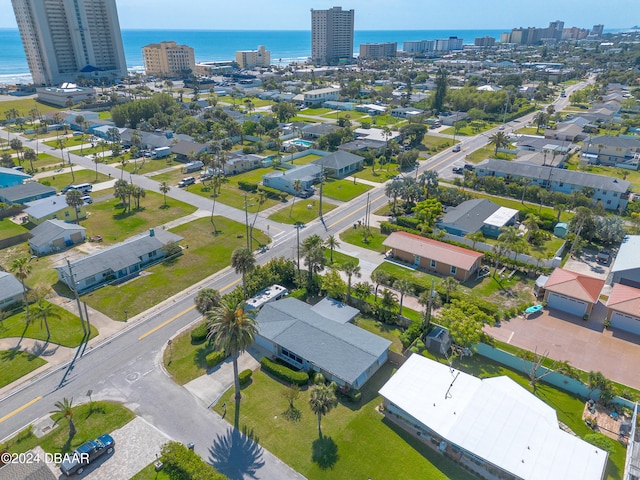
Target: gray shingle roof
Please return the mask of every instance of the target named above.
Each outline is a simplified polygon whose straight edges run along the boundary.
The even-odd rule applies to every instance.
[[[339,170],[346,167],[363,162],[364,158],[341,150],[339,150],[326,156],[312,162],[312,163],[336,170]]]
[[[437,222],[439,225],[448,226],[469,232],[475,232],[481,229],[485,220],[500,208],[498,205],[486,199],[476,199],[466,201],[455,207],[449,208],[444,216]]]
[[[8,272],[0,271],[0,298],[4,299],[13,297],[23,292],[22,286],[19,280],[15,276]]]
[[[391,342],[349,323],[343,324],[323,316],[313,310],[311,306],[297,299],[289,298],[266,304],[257,316],[258,333],[268,339],[351,384],[355,382],[389,348]]]
[[[640,235],[626,235],[621,244],[614,263],[610,271],[615,272],[631,270],[640,268],[640,255],[637,254],[640,250]]]
[[[11,463],[5,466],[0,469],[0,477],[4,480],[54,480],[57,478],[43,460],[42,462],[24,463]]]
[[[312,307],[311,310],[327,318],[340,323],[348,323],[359,314],[359,310],[329,297],[325,297],[325,298]]]
[[[318,123],[316,124],[312,124],[305,127],[301,130],[305,133],[313,134],[318,135],[323,135],[337,131],[340,128],[335,125],[329,124]]]
[[[25,203],[27,207],[23,212],[37,219],[42,218],[62,210],[68,207],[65,195],[57,195]]]
[[[56,189],[52,187],[41,184],[37,182],[30,182],[19,185],[0,189],[0,199],[9,203],[23,203],[24,200],[32,198],[36,196],[52,196],[56,194]]]
[[[629,149],[635,149],[640,148],[640,141],[633,139],[615,136],[605,135],[601,135],[597,136],[591,136],[584,140],[583,144],[591,147],[595,146],[602,145],[606,147],[615,147]]]
[[[172,153],[184,155],[197,154],[207,148],[207,145],[195,142],[187,141],[180,141],[172,146],[171,149]]]
[[[477,165],[477,170],[486,170],[508,175],[539,179],[546,179],[550,178],[552,182],[560,182],[583,187],[589,187],[599,190],[603,190],[624,193],[629,189],[630,185],[629,181],[606,176],[577,171],[560,169],[551,167],[533,165],[496,159],[488,159],[481,162]]]
[[[72,233],[85,231],[85,227],[78,225],[72,224],[59,220],[48,220],[32,229],[30,233],[31,237],[28,243],[39,248],[47,245],[55,239],[60,237],[65,231],[69,231]]]

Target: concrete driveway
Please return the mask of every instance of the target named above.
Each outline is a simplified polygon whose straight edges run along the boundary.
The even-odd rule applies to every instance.
[[[540,313],[528,317],[520,316],[492,327],[486,326],[484,331],[498,340],[531,351],[535,351],[560,361],[569,361],[572,366],[585,371],[601,371],[607,378],[637,389],[640,388],[640,377],[637,372],[637,366],[640,362],[640,336],[612,328],[604,329],[604,322],[607,308],[599,302],[594,308],[589,320],[585,321],[578,317],[546,308]]]
[[[609,276],[615,252],[611,251],[611,257],[608,264],[601,264],[597,262],[597,252],[585,250],[580,257],[570,257],[565,264],[564,268],[573,272],[591,276],[605,280],[607,280]]]

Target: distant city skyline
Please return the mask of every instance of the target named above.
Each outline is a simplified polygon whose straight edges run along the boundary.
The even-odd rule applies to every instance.
[[[485,29],[509,29],[520,27],[542,27],[555,20],[565,21],[565,27],[591,28],[595,24],[604,24],[605,29],[628,28],[634,26],[635,16],[631,13],[638,10],[637,0],[612,0],[604,3],[600,0],[540,0],[536,2],[519,2],[516,6],[512,0],[457,0],[454,7],[449,2],[426,2],[422,0],[396,0],[392,2],[379,0],[323,1],[301,2],[294,0],[278,0],[270,4],[255,0],[244,0],[241,12],[234,2],[212,2],[208,0],[181,0],[178,4],[173,0],[116,0],[121,29],[209,30],[310,30],[310,10],[330,8],[334,6],[355,10],[355,30],[387,30],[406,29],[410,30]],[[17,28],[10,0],[0,0],[0,28]]]

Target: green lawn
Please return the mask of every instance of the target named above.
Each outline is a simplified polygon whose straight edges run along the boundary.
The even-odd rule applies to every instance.
[[[351,180],[339,179],[328,179],[323,186],[323,196],[339,201],[346,202],[355,198],[372,189],[372,186],[361,183],[355,183]],[[360,173],[359,171],[356,175]]]
[[[207,373],[206,355],[215,349],[207,342],[196,344],[191,343],[190,330],[182,333],[172,340],[171,348],[165,348],[163,361],[166,369],[177,384],[183,385],[192,380]]]
[[[151,173],[160,170],[177,165],[172,161],[167,161],[167,159],[157,160],[142,157],[135,159],[130,159],[124,168],[125,172],[142,175],[147,173]],[[115,164],[122,169],[120,160]]]
[[[355,174],[352,176],[379,183],[383,183],[401,173],[398,164],[393,162],[383,165],[382,165],[375,159],[375,166],[373,172],[371,166],[366,166]]]
[[[47,453],[69,453],[87,441],[92,440],[103,434],[111,432],[122,427],[135,418],[135,413],[118,403],[103,401],[88,402],[89,398],[77,398],[76,401],[88,401],[73,408],[73,418],[77,431],[70,444],[68,440],[69,428],[66,419],[60,419],[54,414],[53,419],[59,420],[59,426],[40,438],[36,437],[29,428],[19,433],[5,444],[0,446],[0,452],[5,446],[11,453],[20,453],[28,451],[38,445]],[[40,401],[49,403],[53,411],[55,402],[62,401],[62,397],[51,396]]]
[[[514,133],[524,135],[540,135],[544,133],[543,129],[538,130],[536,127],[522,127],[515,131]]]
[[[402,343],[399,338],[404,331],[396,325],[392,325],[381,322],[367,315],[359,314],[354,321],[357,326],[374,334],[384,338],[392,342],[390,349],[397,353],[402,353],[403,350]],[[403,308],[403,313],[409,309]]]
[[[180,168],[176,168],[176,169],[166,172],[152,176],[153,180],[159,182],[167,182],[171,188],[178,188],[177,185],[180,180],[185,177],[189,176],[193,176],[193,174],[183,174]],[[185,187],[185,191],[189,189],[194,187],[193,186]]]
[[[164,469],[159,471],[159,472],[155,470],[154,462],[152,462],[136,474],[129,480],[173,480],[169,475]]]
[[[387,421],[374,409],[382,402],[376,391],[390,378],[393,367],[388,363],[368,382],[363,392],[362,402],[358,405],[341,403],[322,419],[322,432],[328,443],[336,449],[335,461],[328,460],[323,469],[312,457],[312,449],[318,442],[317,417],[308,409],[310,389],[303,389],[294,404],[299,413],[299,420],[287,420],[288,403],[281,393],[288,387],[260,371],[254,372],[251,384],[243,389],[239,421],[240,428],[252,430],[263,446],[304,476],[312,480],[329,479],[403,479],[412,480],[420,478],[432,480],[447,479],[468,480],[470,475],[453,463],[414,439]],[[233,421],[235,413],[235,404],[232,388],[222,396],[214,409],[222,414],[222,403],[226,401],[227,409],[226,419]]]
[[[539,215],[540,212],[544,212],[551,215],[557,216],[557,212],[553,208],[546,206],[542,206],[528,202],[523,203],[515,199],[511,199],[474,191],[472,196],[475,198],[486,198],[501,206],[524,211],[525,216],[529,212]],[[560,221],[565,222],[569,222],[573,216],[573,214],[565,209],[560,216]]]
[[[528,244],[528,249],[525,253],[533,256],[538,255],[545,259],[553,257],[566,240],[552,235],[549,240],[543,241],[542,245],[534,245]],[[494,245],[500,242],[494,238],[485,238],[481,241],[490,245]]]
[[[25,282],[30,289],[39,289],[48,290],[58,279],[56,271],[52,267],[52,257],[45,256],[30,261],[31,271]],[[4,270],[9,270],[11,265],[15,259],[27,256],[31,259],[31,254],[27,241],[16,245],[0,250],[0,264]]]
[[[311,199],[305,199],[295,198],[295,204],[293,196],[289,201],[287,205],[280,210],[270,215],[268,218],[275,221],[286,224],[307,223],[318,217],[319,200]],[[324,216],[337,206],[323,200],[322,206]]]
[[[478,134],[491,129],[495,127],[498,124],[486,122],[480,122],[480,129],[474,129],[470,123],[466,123],[463,127],[457,129],[457,132],[453,126],[447,128],[440,131],[440,133],[454,136],[454,132],[456,136],[474,136]]]
[[[627,180],[631,183],[631,189],[636,192],[640,192],[640,171],[636,171],[619,168],[594,165],[588,165],[585,167],[580,167],[579,163],[579,158],[576,156],[572,156],[567,163],[567,168],[571,170],[577,170],[593,174],[595,174]]]
[[[293,159],[293,163],[290,160],[291,155],[287,155],[286,153],[283,153],[282,160],[283,163],[291,163],[294,165],[305,165],[310,163],[318,159],[322,158],[322,156],[317,154],[309,153],[301,157]]]
[[[5,239],[20,235],[29,231],[25,226],[14,223],[10,218],[6,217],[1,219],[0,220],[0,239]]]
[[[443,278],[425,272],[409,268],[390,262],[384,261],[373,271],[384,271],[396,279],[404,279],[409,281],[414,284],[422,286],[424,290],[430,289],[432,284],[432,280],[435,281],[435,286],[439,285]]]
[[[389,114],[380,115],[374,116],[366,120],[370,120],[372,125],[378,126],[380,127],[384,126],[397,125],[408,123],[406,120],[400,119]]]
[[[358,120],[369,116],[367,113],[359,112],[354,110],[346,111],[341,110],[337,113],[335,112],[322,115],[323,117],[328,118],[337,118],[353,120]]]
[[[83,136],[79,136],[59,137],[63,142],[65,148],[73,147],[74,146],[78,146],[85,143],[91,143],[88,140],[88,135]],[[49,146],[53,148],[59,148],[58,141],[56,138],[55,140],[45,141],[44,144]]]
[[[53,313],[49,315],[47,319],[51,334],[50,343],[58,344],[67,347],[77,347],[81,342],[84,334],[80,318],[72,313],[56,305],[53,305]],[[0,321],[0,338],[18,338],[24,335],[25,338],[32,338],[38,340],[46,341],[47,335],[45,325],[40,323],[40,319],[33,319],[25,332],[25,321],[26,313],[23,309],[16,313]],[[99,331],[93,326],[91,328],[91,338],[97,336]]]
[[[452,146],[452,140],[445,138],[426,134],[421,143],[421,144],[425,146],[427,150],[432,153],[436,153]],[[458,141],[455,142],[458,143]]]
[[[103,111],[99,112],[99,118],[102,119],[111,119],[111,114],[109,110],[105,110],[107,111]]]
[[[32,98],[27,99],[21,99],[4,101],[0,102],[0,108],[2,112],[4,112],[15,108],[18,112],[20,116],[27,117],[31,114],[29,113],[34,107],[37,108],[40,114],[46,113],[52,111],[58,111],[66,109],[62,107],[55,107],[47,104],[41,103]]]
[[[355,229],[350,228],[340,233],[340,239],[344,242],[379,252],[384,252],[385,248],[382,243],[387,237],[387,235],[381,234],[379,228],[374,227],[370,227],[370,231],[372,234],[367,243],[364,243],[362,235],[363,231],[362,226]]]
[[[223,185],[221,189],[217,192],[216,198],[216,202],[242,210],[245,208],[245,194],[247,199],[247,212],[254,213],[264,210],[280,203],[280,200],[271,198],[265,198],[264,203],[260,206],[258,201],[258,197],[257,193],[250,193],[240,189],[238,186],[232,183],[228,183]],[[188,187],[190,192],[213,200],[212,189],[208,184],[197,183]]]
[[[106,243],[115,243],[152,228],[193,213],[196,209],[195,207],[171,198],[167,198],[167,208],[163,207],[163,195],[153,192],[147,192],[145,198],[141,199],[141,210],[136,210],[132,208],[131,212],[123,213],[119,199],[114,198],[101,202],[92,204],[88,209],[90,214],[81,224],[87,229],[87,236],[101,235]]]
[[[47,363],[45,360],[26,352],[14,350],[0,351],[0,388],[5,386]]]
[[[465,156],[465,160],[471,163],[476,164],[486,159],[490,158],[494,158],[506,160],[510,160],[516,158],[516,155],[508,154],[500,152],[495,153],[495,147],[492,145],[487,145],[470,153]]]
[[[176,227],[170,231],[185,238],[180,243],[184,247],[183,254],[171,263],[160,263],[145,270],[139,277],[118,286],[105,286],[82,297],[90,306],[108,315],[115,320],[125,320],[125,309],[130,317],[146,310],[214,273],[229,265],[232,252],[235,248],[246,245],[245,225],[222,217],[215,217],[215,223],[218,234],[214,236],[210,218],[202,218]],[[254,248],[261,244],[267,244],[267,236],[256,230],[254,234]],[[114,298],[119,299],[115,303]]]
[[[299,114],[302,115],[317,116],[321,116],[326,114],[332,111],[331,109],[325,108],[306,108],[302,110],[301,110]]]
[[[94,170],[90,169],[84,169],[78,170],[74,169],[74,174],[68,173],[57,174],[53,176],[44,177],[40,182],[44,185],[48,185],[59,190],[70,184],[90,183],[94,184],[110,180],[108,176],[100,173],[98,173],[98,178],[96,183],[96,174]],[[66,163],[65,166],[69,166]]]
[[[338,268],[342,265],[347,262],[354,262],[359,265],[359,258],[351,256],[334,250],[332,254],[330,248],[324,248],[324,257],[326,260],[326,265],[329,267],[334,267]],[[354,280],[354,284],[355,282],[358,280]]]

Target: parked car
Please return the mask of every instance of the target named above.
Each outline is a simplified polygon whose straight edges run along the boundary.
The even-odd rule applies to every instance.
[[[465,164],[463,168],[466,170],[470,171],[474,171],[475,170],[475,166],[471,164]]]
[[[301,191],[300,191],[297,196],[301,198],[307,198],[311,197],[314,193],[312,190],[308,190],[306,189]]]
[[[462,167],[453,167],[452,171],[456,174],[463,174],[464,172],[464,168]]]
[[[76,473],[81,474],[89,464],[99,457],[105,454],[112,454],[115,443],[114,439],[109,434],[104,434],[94,440],[84,443],[65,458],[61,464],[60,469],[66,476],[70,476]]]
[[[598,252],[598,253],[596,258],[598,263],[603,264],[608,264],[610,260],[610,253],[607,249],[603,249]]]
[[[181,187],[186,187],[186,186],[195,184],[197,182],[196,181],[195,177],[186,177],[184,178],[178,182],[178,187],[183,188]]]
[[[86,195],[82,197],[81,198],[85,204],[92,204],[93,202],[92,196]]]
[[[461,151],[461,147],[460,144],[456,144],[453,148],[452,151],[455,152],[459,152]]]

